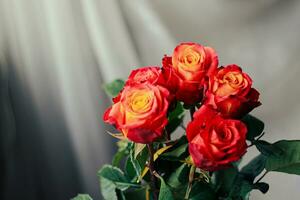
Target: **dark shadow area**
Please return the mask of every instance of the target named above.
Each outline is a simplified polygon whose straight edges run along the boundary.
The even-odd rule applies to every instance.
[[[25,85],[16,74],[12,62],[7,62],[5,66],[0,66],[1,72],[0,111],[0,128],[1,132],[0,137],[1,146],[0,155],[0,166],[1,176],[0,199],[5,200],[17,200],[21,199],[36,200],[65,200],[76,195],[79,191],[83,191],[80,176],[68,136],[64,121],[57,121],[63,117],[56,116],[55,111],[47,113],[53,121],[54,125],[47,130],[43,130],[32,99]],[[50,144],[55,145],[49,148],[49,141],[45,141],[43,134],[51,134],[59,136],[57,141],[50,141]]]

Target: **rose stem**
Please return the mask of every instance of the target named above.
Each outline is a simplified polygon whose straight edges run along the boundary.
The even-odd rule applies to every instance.
[[[190,108],[190,112],[191,120],[193,120],[193,115],[195,111],[195,107],[194,106]]]
[[[172,143],[170,135],[167,131],[168,130],[164,129],[166,137],[166,140],[165,145],[168,146]]]
[[[193,179],[194,181],[194,176],[196,168],[195,165],[192,165],[190,169],[189,176],[189,181],[185,196],[185,198],[183,199],[187,200],[189,199],[189,195],[191,191],[192,187]]]
[[[264,174],[253,184],[259,183],[259,181],[260,181],[265,177],[268,172],[269,171],[265,171]]]
[[[168,132],[166,128],[164,128],[164,130],[166,137],[167,140],[170,141],[171,137],[169,132]]]
[[[185,199],[188,199],[189,197],[189,195],[191,191],[194,178],[195,171],[196,169],[195,165],[192,165],[190,169],[189,176],[189,181],[185,196]],[[190,112],[191,120],[193,120],[193,115],[195,111],[195,107],[191,107],[193,108],[190,108]]]
[[[154,200],[157,200],[158,198],[158,193],[157,193],[158,191],[156,187],[156,177],[154,173],[155,173],[154,164],[154,153],[153,144],[147,144],[149,155],[149,168],[151,175],[151,189],[153,192],[153,196]]]
[[[264,132],[256,139],[255,140],[253,143],[253,140],[250,145],[247,146],[247,148],[254,146],[255,144],[254,142],[259,140],[261,138],[264,136],[265,132]]]

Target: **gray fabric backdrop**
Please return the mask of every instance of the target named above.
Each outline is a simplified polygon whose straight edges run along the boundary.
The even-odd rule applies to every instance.
[[[68,199],[78,192],[89,192],[95,197],[99,196],[96,172],[103,163],[110,161],[113,150],[113,141],[104,131],[109,128],[102,123],[102,114],[109,102],[101,88],[102,83],[121,77],[125,78],[131,69],[138,66],[160,64],[161,57],[166,53],[170,53],[178,41],[193,41],[214,47],[219,54],[221,64],[238,63],[253,77],[254,84],[261,92],[261,100],[263,105],[253,113],[266,122],[266,138],[273,142],[281,138],[292,139],[300,139],[300,90],[298,81],[300,74],[300,68],[298,63],[300,46],[300,1],[294,0],[166,0],[46,0],[0,0],[0,42],[1,96],[0,101],[1,115],[1,166],[2,176],[1,199]],[[293,200],[299,199],[300,177],[271,172],[265,179],[271,186],[268,195],[263,195],[258,192],[253,192],[252,199],[267,199],[278,200],[286,198]],[[256,151],[250,149],[250,158]]]

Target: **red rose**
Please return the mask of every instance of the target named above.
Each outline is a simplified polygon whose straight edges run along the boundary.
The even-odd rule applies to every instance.
[[[135,70],[132,70],[130,74],[126,83],[126,85],[139,84],[141,84],[147,82],[153,84],[161,84],[159,83],[163,81],[161,74],[161,70],[160,67],[154,66],[149,66],[147,67],[139,68]]]
[[[195,43],[182,43],[175,48],[172,57],[165,56],[163,59],[163,75],[166,82],[168,88],[172,91],[174,91],[177,99],[187,104],[194,104],[202,100],[202,92],[206,77],[212,73],[216,69],[218,65],[218,58],[215,51],[210,47],[205,47],[199,44]]]
[[[167,112],[169,104],[168,99],[169,93],[167,89],[163,87],[159,86],[155,86],[146,82],[147,83],[141,84],[129,85],[125,86],[117,98],[114,98],[114,105],[107,109],[105,113],[103,118],[105,122],[115,125],[117,129],[121,131],[128,139],[134,142],[141,143],[150,143],[162,136],[163,127],[164,128],[168,122],[167,117]]]
[[[247,128],[245,124],[239,120],[227,119],[222,118],[222,116],[214,110],[208,106],[202,106],[199,110],[195,112],[193,121],[190,122],[187,127],[187,136],[189,143],[189,151],[195,165],[200,168],[209,171],[213,171],[221,169],[229,166],[233,162],[238,160],[245,154],[247,146],[246,142],[246,138]]]
[[[249,112],[261,104],[258,100],[259,98],[259,94],[252,86],[252,80],[247,74],[242,72],[242,69],[238,66],[233,64],[228,66],[217,69],[209,78],[209,82],[208,89],[206,92],[206,98],[204,103],[212,105],[216,109],[217,109],[225,116],[230,117],[237,118],[241,117]]]

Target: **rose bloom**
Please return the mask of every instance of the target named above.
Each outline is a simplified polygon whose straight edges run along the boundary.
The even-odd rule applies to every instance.
[[[166,81],[167,86],[171,92],[175,92],[176,98],[181,101],[187,104],[194,104],[201,101],[203,94],[203,86],[206,80],[206,77],[212,73],[216,69],[218,65],[218,58],[215,51],[210,47],[206,47],[196,43],[182,43],[174,49],[172,57],[165,56],[163,59],[163,75]]]
[[[164,128],[168,122],[167,117],[167,112],[169,104],[168,99],[169,93],[167,89],[163,87],[159,86],[155,86],[146,82],[147,83],[142,84],[130,85],[125,86],[121,93],[117,97],[113,99],[114,103],[110,108],[108,108],[104,114],[103,118],[105,122],[115,125],[117,129],[121,131],[124,135],[126,137],[130,140],[137,143],[150,143],[162,136],[163,127]]]
[[[258,91],[252,88],[252,81],[250,77],[245,73],[242,70],[239,66],[233,64],[228,66],[217,69],[209,78],[208,89],[206,93],[206,98],[204,102],[205,104],[209,104],[220,111],[223,115],[228,117],[239,118],[243,116],[261,104],[258,100],[259,99],[259,95]]]
[[[163,80],[163,78],[161,74],[161,68],[157,66],[148,66],[140,68],[131,71],[127,81],[126,80],[126,85],[139,84],[147,82],[155,85],[156,84],[160,84]]]
[[[247,127],[244,123],[238,120],[230,119],[225,119],[218,113],[213,109],[208,106],[202,106],[199,110],[194,113],[194,119],[188,124],[187,129],[187,136],[189,143],[189,151],[193,161],[196,166],[202,169],[209,171],[214,171],[228,167],[231,163],[240,159],[246,152],[247,145],[246,142]]]

